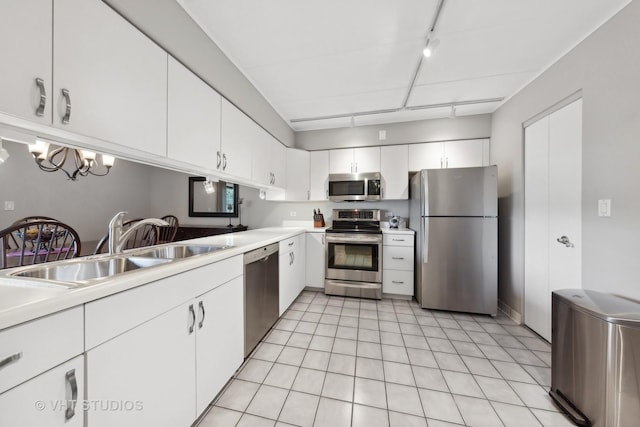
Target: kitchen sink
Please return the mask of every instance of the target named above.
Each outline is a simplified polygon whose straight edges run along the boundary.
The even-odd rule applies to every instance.
[[[232,246],[212,245],[169,245],[159,247],[147,248],[144,250],[140,250],[130,253],[137,257],[141,257],[153,259],[181,259],[191,257],[197,255],[206,254],[229,248]]]
[[[126,257],[113,257],[98,259],[89,259],[46,265],[34,266],[11,273],[10,276],[44,280],[59,282],[66,282],[63,284],[70,287],[83,286],[89,284],[97,280],[147,267],[163,264],[172,261],[169,259],[128,256]]]

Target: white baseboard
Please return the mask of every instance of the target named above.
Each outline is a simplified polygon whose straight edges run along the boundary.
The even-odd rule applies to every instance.
[[[520,325],[522,324],[522,314],[517,311],[502,301],[498,299],[498,309],[504,313],[507,316]]]

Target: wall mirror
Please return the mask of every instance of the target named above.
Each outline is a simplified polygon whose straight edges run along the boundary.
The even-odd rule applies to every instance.
[[[204,177],[189,177],[189,217],[238,217],[238,185],[223,181],[213,182],[214,192],[210,194],[206,192],[203,184],[207,179]]]

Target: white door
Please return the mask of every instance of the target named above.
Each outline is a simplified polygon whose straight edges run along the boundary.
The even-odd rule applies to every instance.
[[[243,278],[238,277],[210,291],[197,299],[196,372],[197,416],[201,414],[243,362],[244,353]]]
[[[306,286],[324,289],[325,273],[325,260],[326,256],[325,249],[325,232],[320,233],[310,232],[306,234],[306,252],[305,256],[306,260],[305,272],[306,278]]]
[[[310,153],[305,150],[301,150],[290,148],[286,148],[286,171],[287,175],[286,186],[286,200],[296,201],[309,200],[310,196],[310,183],[309,179],[310,167]]]
[[[53,125],[76,133],[98,138],[137,150],[162,156],[166,156],[167,126],[167,53],[134,27],[102,1],[72,0],[56,0],[54,10],[54,43],[53,68],[55,77],[53,95]],[[69,90],[66,100],[62,89]],[[67,115],[67,104],[71,106]]]
[[[221,121],[221,147],[222,161],[220,171],[230,175],[248,179],[251,179],[252,171],[252,150],[255,142],[259,134],[259,126],[241,111],[226,100],[222,98]]]
[[[551,341],[551,291],[566,288],[581,288],[581,177],[582,101],[578,100],[528,126],[525,130],[525,297],[524,316],[525,324],[546,339]]]
[[[383,184],[383,199],[408,199],[408,193],[409,181],[408,172],[409,170],[408,165],[409,157],[407,145],[394,145],[390,146],[385,146],[381,147],[380,164],[380,168]]]
[[[489,139],[476,139],[470,140],[449,141],[444,144],[444,154],[443,167],[450,168],[475,167],[486,165],[484,162],[485,156],[488,160]],[[486,149],[487,155],[484,154]]]
[[[84,412],[82,408],[84,397],[84,356],[81,355],[38,376],[0,395],[0,426],[36,426],[59,427],[84,427]],[[74,405],[73,400],[78,400]]]
[[[0,111],[29,120],[47,124],[51,124],[52,86],[52,2],[47,0],[0,1],[0,14],[2,21],[0,28],[0,57],[3,63],[0,84]],[[42,108],[38,111],[41,101],[39,85],[36,79],[42,79],[41,83],[46,99]]]
[[[444,167],[443,162],[443,143],[439,142],[432,143],[427,143],[413,144],[409,145],[409,171],[418,171],[424,169],[436,169]]]
[[[363,147],[354,149],[354,168],[353,172],[357,173],[376,172],[380,172],[381,161],[380,157],[381,153],[380,147]]]
[[[87,355],[87,400],[99,402],[120,401],[140,402],[140,410],[123,411],[89,410],[87,414],[88,424],[92,427],[185,426],[190,425],[196,417],[195,352],[196,304],[194,300],[167,312],[89,351]]]
[[[328,200],[328,186],[329,164],[329,151],[324,150],[322,151],[314,151],[310,152],[309,169],[310,200]]]
[[[293,301],[297,295],[296,290],[294,265],[293,251],[288,251],[279,255],[279,315],[282,315]]]
[[[339,149],[335,150],[329,150],[329,171],[331,174],[344,173],[350,173],[354,172],[354,149]]]
[[[168,72],[168,157],[208,169],[216,169],[216,155],[220,145],[220,112],[221,96],[188,69],[171,57],[169,57]]]

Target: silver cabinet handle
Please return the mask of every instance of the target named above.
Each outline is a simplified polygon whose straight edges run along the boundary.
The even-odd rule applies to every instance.
[[[397,281],[393,280],[392,283],[397,284],[404,284],[404,281]]]
[[[406,258],[402,257],[392,257],[392,259],[397,260],[403,260]]]
[[[203,327],[203,323],[205,318],[205,310],[204,306],[203,301],[199,301],[199,308],[201,312],[201,318],[199,323],[198,324],[199,329],[201,329]]]
[[[216,169],[220,169],[222,158],[221,160],[221,155],[220,151],[217,151],[217,158]]]
[[[403,242],[406,240],[404,239],[392,239],[392,241]]]
[[[77,401],[78,393],[78,389],[77,380],[75,374],[75,368],[65,373],[65,380],[69,383],[71,390],[71,398],[68,403],[65,413],[65,419],[68,420],[72,418],[75,414],[75,409]]]
[[[325,235],[322,235],[322,244],[324,247],[325,241]]]
[[[329,191],[327,188],[326,193],[326,199],[330,198],[329,197]]]
[[[36,78],[35,81],[39,89],[40,93],[40,101],[38,106],[35,112],[36,116],[43,117],[46,104],[46,91],[44,83],[44,80],[40,78]]]
[[[574,247],[574,244],[571,242],[570,241],[568,237],[563,235],[563,236],[560,237],[556,239],[558,243],[564,244],[566,248],[567,247],[570,248]]]
[[[294,242],[291,242],[287,245],[290,247],[294,245]]]
[[[226,154],[223,154],[222,157],[223,161],[222,163],[222,167],[223,171],[226,170],[227,165],[227,161]]]
[[[71,112],[71,104],[70,93],[68,89],[63,88],[62,91],[62,95],[65,99],[66,107],[65,111],[65,115],[62,118],[62,123],[65,124],[69,124],[70,120]]]
[[[192,304],[190,305],[189,306],[189,312],[191,316],[192,320],[192,322],[189,326],[189,334],[193,333],[195,327],[196,321],[196,316],[193,304]]]
[[[10,364],[17,361],[22,358],[23,352],[19,352],[14,354],[7,357],[0,361],[0,369],[1,369]]]
[[[290,260],[289,265],[291,266],[293,263],[293,253],[289,253],[290,257]]]

